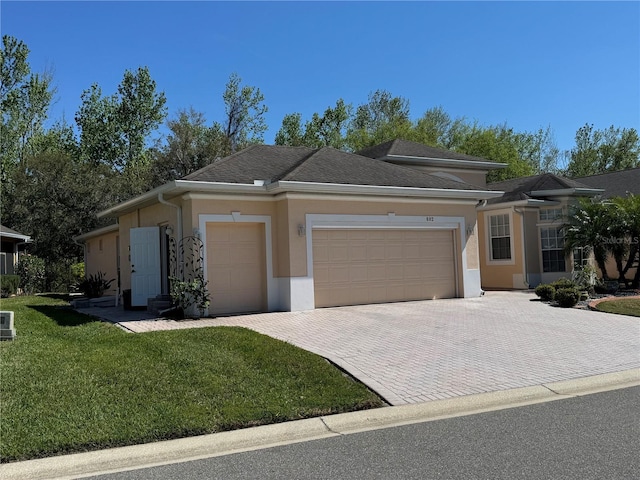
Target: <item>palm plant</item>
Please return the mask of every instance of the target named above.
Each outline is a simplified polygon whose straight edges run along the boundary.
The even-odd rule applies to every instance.
[[[613,203],[605,202],[598,199],[583,198],[575,205],[571,206],[563,228],[565,239],[565,252],[570,253],[576,248],[583,248],[587,253],[593,252],[595,260],[603,275],[603,280],[608,280],[606,268],[606,262],[609,251],[607,240],[611,237],[611,226],[615,223],[613,213]]]

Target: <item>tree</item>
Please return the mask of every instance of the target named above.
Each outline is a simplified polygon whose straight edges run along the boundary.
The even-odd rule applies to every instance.
[[[596,263],[603,275],[604,280],[608,280],[606,268],[606,261],[609,254],[607,239],[611,238],[611,226],[615,224],[615,216],[611,203],[602,201],[596,198],[583,198],[575,205],[570,207],[569,215],[567,216],[563,227],[565,251],[569,255],[577,248],[583,248],[586,253],[593,252]]]
[[[160,145],[153,149],[152,155],[153,159],[152,164],[153,185],[157,186],[172,180],[181,178],[211,163],[217,158],[221,157],[228,153],[226,139],[218,123],[211,127],[207,127],[205,118],[202,113],[191,108],[187,110],[179,110],[177,116],[167,121],[167,126],[170,132],[167,136],[166,144]]]
[[[525,132],[516,134],[517,147],[520,157],[530,165],[535,174],[549,173],[560,174],[560,169],[559,164],[561,153],[556,143],[552,129],[549,125],[545,130],[541,128],[535,132],[531,133]]]
[[[264,96],[257,87],[241,86],[241,78],[234,72],[230,77],[223,95],[226,117],[222,125],[223,130],[228,142],[230,152],[234,152],[252,143],[259,143],[263,141],[263,135],[267,128],[264,116],[268,110],[267,106],[263,104]]]
[[[114,185],[118,192],[118,200],[122,201],[147,190],[151,167],[150,157],[146,145],[152,132],[156,130],[166,115],[166,99],[163,92],[156,92],[156,83],[151,78],[148,70],[145,66],[134,72],[126,71],[115,95],[103,97],[101,89],[96,83],[82,93],[82,103],[76,115],[75,119],[80,131],[80,152],[84,161],[95,166],[103,165],[108,167],[117,181]]]
[[[486,128],[475,125],[457,150],[463,153],[480,157],[493,161],[507,164],[506,168],[490,172],[487,176],[487,182],[494,182],[531,175],[533,174],[533,169],[526,161],[521,158],[518,149],[518,136],[506,125]]]
[[[305,145],[304,140],[304,134],[301,122],[301,113],[293,113],[291,114],[286,114],[282,121],[282,125],[280,129],[276,134],[274,143],[277,145],[296,146],[301,146]]]
[[[407,138],[410,134],[412,124],[409,118],[409,100],[399,96],[395,97],[389,92],[385,90],[377,90],[369,95],[368,102],[357,107],[355,114],[350,124],[347,139],[348,148],[353,151],[398,138]]]
[[[26,161],[29,155],[34,153],[33,140],[42,133],[42,126],[47,116],[48,110],[55,91],[52,85],[52,75],[48,72],[41,74],[32,74],[28,61],[29,50],[24,42],[5,34],[2,38],[2,48],[0,52],[0,111],[2,118],[0,129],[0,158],[1,162],[0,173],[2,206],[2,221],[6,223],[9,213],[7,206],[14,203],[15,184],[14,177],[19,171],[27,168]]]
[[[637,132],[634,128],[622,129],[612,126],[604,130],[595,130],[593,125],[586,124],[576,132],[575,140],[576,145],[570,152],[569,162],[567,166],[567,175],[571,177],[579,177],[617,171],[640,166],[640,139]]]
[[[321,116],[317,111],[310,120],[306,122],[304,128],[301,125],[301,115],[297,113],[285,115],[282,122],[282,126],[276,135],[275,141],[276,145],[305,146],[313,148],[320,148],[326,146],[331,146],[337,149],[345,148],[346,138],[346,130],[351,114],[351,105],[346,104],[343,99],[339,99],[333,107],[328,107]]]

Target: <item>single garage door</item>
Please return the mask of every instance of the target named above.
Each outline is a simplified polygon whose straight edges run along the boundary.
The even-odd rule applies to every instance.
[[[313,274],[316,307],[322,307],[443,298],[456,297],[456,282],[453,231],[447,230],[342,230],[317,229],[313,231]]]
[[[266,293],[266,268],[264,223],[207,223],[206,231],[207,265],[207,271],[211,301],[209,313],[214,315],[235,313],[258,312],[267,310]]]

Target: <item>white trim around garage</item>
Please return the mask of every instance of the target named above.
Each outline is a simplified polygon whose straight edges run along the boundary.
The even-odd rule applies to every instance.
[[[397,216],[392,213],[385,215],[354,215],[332,214],[306,214],[305,227],[307,262],[307,277],[291,277],[289,288],[291,303],[288,308],[292,311],[315,309],[315,300],[313,270],[313,229],[401,229],[426,230],[449,230],[453,231],[455,259],[462,264],[462,283],[456,278],[456,289],[459,297],[461,286],[465,297],[473,297],[481,295],[479,269],[467,269],[466,252],[466,245],[461,236],[466,234],[464,217],[428,216]],[[458,244],[462,245],[461,258],[458,258],[457,248]],[[454,268],[458,278],[458,263]]]
[[[267,307],[268,311],[281,310],[279,288],[277,280],[273,277],[272,236],[271,217],[266,215],[243,215],[239,212],[233,212],[229,215],[219,214],[199,214],[199,229],[200,237],[204,245],[204,272],[205,278],[208,278],[207,263],[207,248],[206,227],[207,223],[260,223],[264,224],[265,236],[266,280],[267,286]]]

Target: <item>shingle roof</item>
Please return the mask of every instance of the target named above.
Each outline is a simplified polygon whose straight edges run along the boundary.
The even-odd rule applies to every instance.
[[[0,232],[5,233],[13,234],[18,235],[26,236],[14,230],[3,225],[0,225]]]
[[[488,203],[501,203],[531,199],[531,192],[548,190],[549,191],[578,188],[585,189],[594,188],[574,180],[548,173],[539,175],[511,179],[504,181],[487,184],[487,188],[491,190],[504,191],[504,195],[498,198],[490,199]]]
[[[395,139],[376,146],[365,148],[355,153],[372,158],[382,158],[388,155],[412,157],[433,158],[455,160],[476,161],[487,162],[491,160],[466,154],[429,146],[420,143],[399,139]]]
[[[183,178],[183,180],[232,183],[253,184],[255,180],[264,180],[270,183],[281,181],[361,185],[466,190],[480,190],[481,188],[466,183],[421,172],[405,167],[327,147],[316,149],[304,147],[296,147],[257,145],[248,148],[207,166]]]
[[[621,171],[577,178],[575,180],[592,187],[601,188],[606,191],[601,195],[606,198],[620,196],[625,196],[629,193],[636,195],[640,195],[640,168],[634,168]]]

